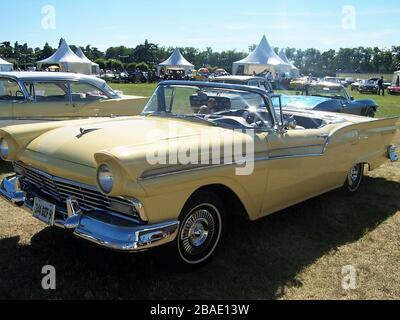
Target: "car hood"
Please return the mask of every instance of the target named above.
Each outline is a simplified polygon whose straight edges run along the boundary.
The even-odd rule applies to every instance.
[[[45,156],[46,159],[57,159],[91,167],[96,167],[96,162],[93,155],[98,152],[114,150],[122,154],[124,150],[145,149],[145,148],[163,141],[187,139],[193,136],[204,135],[204,131],[210,136],[220,135],[228,131],[225,129],[192,121],[158,117],[133,117],[131,118],[122,120],[116,119],[104,122],[74,125],[58,128],[44,133],[28,144],[26,149]]]

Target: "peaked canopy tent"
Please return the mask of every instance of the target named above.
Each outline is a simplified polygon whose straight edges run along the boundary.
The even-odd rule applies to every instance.
[[[84,53],[81,48],[78,48],[76,52],[76,55],[84,61],[91,64],[92,68],[92,70],[91,74],[95,74],[95,75],[100,73],[100,69],[99,65],[95,63],[88,59]]]
[[[13,70],[13,64],[6,61],[1,58],[0,59],[0,72],[8,72]]]
[[[241,74],[246,75],[250,75],[254,73],[258,74],[267,71],[280,74],[290,73],[291,66],[280,58],[271,47],[267,40],[265,34],[260,43],[253,52],[252,52],[245,58],[239,61],[233,63],[233,75]]]
[[[64,39],[62,39],[61,43],[57,51],[53,55],[46,59],[37,62],[38,69],[41,69],[43,65],[57,65],[60,67],[60,71],[67,72],[79,73],[88,75],[92,75],[92,66],[91,62],[85,61],[76,55],[70,48]]]
[[[162,68],[167,69],[165,70],[172,69],[182,69],[184,70],[186,75],[192,73],[190,72],[194,69],[194,65],[187,61],[183,56],[178,48],[176,48],[170,57],[166,60],[158,65],[157,70],[159,76]]]
[[[297,78],[300,76],[300,72],[298,68],[292,63],[294,62],[289,61],[289,60],[286,55],[285,51],[282,49],[279,54],[279,56],[283,61],[287,63],[291,66],[290,77],[293,78]]]

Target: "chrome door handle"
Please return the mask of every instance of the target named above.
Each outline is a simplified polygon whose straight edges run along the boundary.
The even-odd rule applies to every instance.
[[[322,134],[318,134],[317,137],[320,138],[328,138],[329,136],[329,134],[328,133],[324,133]]]

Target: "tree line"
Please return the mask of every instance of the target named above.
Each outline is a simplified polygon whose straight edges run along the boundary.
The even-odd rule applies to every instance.
[[[400,45],[385,49],[374,47],[343,48],[336,50],[321,51],[314,48],[304,50],[286,47],[286,55],[300,70],[302,74],[313,74],[317,76],[332,75],[339,73],[389,73],[400,69]],[[143,44],[139,44],[134,49],[123,46],[110,47],[105,52],[91,46],[81,47],[87,57],[99,64],[102,69],[118,70],[129,69],[138,69],[145,71],[156,68],[157,64],[167,59],[175,48],[160,46],[146,40]],[[185,58],[196,66],[196,68],[205,67],[213,69],[219,67],[231,72],[233,62],[240,60],[247,56],[249,52],[244,52],[233,50],[218,52],[209,47],[203,50],[192,47],[184,47],[180,49]],[[16,68],[24,69],[28,66],[35,65],[36,61],[44,59],[53,54],[57,50],[47,43],[41,48],[32,48],[25,44],[2,42],[0,46],[0,57],[14,64]],[[76,52],[77,46],[70,46],[72,50]],[[249,51],[254,49],[255,45],[249,46]],[[277,53],[280,48],[275,48]]]

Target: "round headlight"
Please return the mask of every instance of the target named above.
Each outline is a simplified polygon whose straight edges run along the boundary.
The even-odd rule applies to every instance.
[[[3,137],[0,142],[0,155],[4,160],[8,158],[9,154],[9,145],[5,139]]]
[[[114,179],[111,171],[108,165],[104,164],[99,167],[98,172],[98,181],[99,185],[103,192],[108,193],[112,191],[114,183]]]

